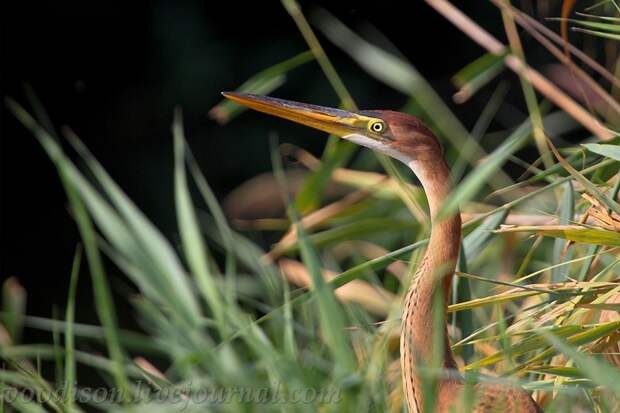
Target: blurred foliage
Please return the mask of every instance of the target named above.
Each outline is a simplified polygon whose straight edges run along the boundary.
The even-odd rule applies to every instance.
[[[7,108],[36,138],[58,172],[82,240],[75,253],[64,315],[55,319],[27,316],[26,292],[13,277],[3,283],[0,354],[6,366],[0,372],[1,406],[20,411],[80,411],[94,408],[119,411],[205,411],[205,402],[212,411],[403,411],[398,355],[401,297],[423,255],[430,229],[425,194],[409,181],[411,171],[369,151],[358,152],[332,137],[320,158],[293,145],[279,145],[272,135],[270,152],[273,172],[237,189],[223,210],[187,143],[180,108],[173,114],[171,159],[176,233],[170,240],[124,192],[74,132],[63,127],[59,136],[39,102],[31,95],[32,114],[8,97]],[[506,82],[517,85],[518,78],[502,76],[507,58],[523,59],[514,47],[476,59],[455,75],[458,102],[465,105],[488,87],[497,90],[470,131],[413,64],[376,32],[373,44],[322,10],[312,15],[310,21],[375,80],[407,97],[403,111],[423,118],[445,144],[448,160],[455,165],[454,189],[442,212],[461,212],[464,223],[463,246],[455,281],[449,333],[459,367],[472,380],[520,383],[549,412],[618,410],[620,393],[619,338],[620,161],[617,137],[599,142],[575,114],[549,103],[547,91],[521,82],[522,92],[530,101],[517,110],[502,98]],[[294,0],[284,4],[311,48],[272,62],[242,85],[240,90],[269,93],[286,84],[289,74],[316,59],[345,107],[357,104]],[[94,302],[100,325],[81,323],[76,286],[86,265],[93,285]],[[124,288],[138,326],[130,329],[120,327],[118,305],[110,291],[116,269],[132,283]],[[88,389],[83,372],[96,372],[103,382],[120,393],[113,399],[79,398]],[[607,73],[618,72],[617,44],[607,35],[614,28],[580,21],[581,26],[595,28],[611,57]],[[47,331],[64,341],[22,342],[23,328]],[[219,120],[236,122],[241,109],[221,102],[211,111]],[[615,135],[617,117],[588,111],[589,115]],[[507,125],[494,121],[507,108],[520,114]],[[609,99],[618,92],[603,77],[596,80]],[[30,388],[43,402],[9,396]],[[509,37],[521,34],[513,30],[521,20],[504,19]],[[603,5],[611,22],[618,14],[613,0]],[[144,399],[144,386],[152,394],[174,394],[178,397]],[[443,373],[429,368],[424,377],[432,384]],[[524,174],[517,179],[504,169],[507,163]],[[566,95],[572,105],[588,104],[570,92]],[[537,154],[534,163],[520,158],[521,153]],[[52,365],[52,375],[41,369],[41,363]],[[248,130],[251,134],[267,137],[266,131]],[[535,139],[536,127],[545,133]]]

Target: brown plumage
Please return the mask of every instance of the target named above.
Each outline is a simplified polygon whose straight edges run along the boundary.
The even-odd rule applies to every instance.
[[[450,287],[459,253],[461,234],[460,214],[456,211],[453,215],[442,219],[435,218],[450,191],[449,169],[444,159],[440,144],[429,129],[414,117],[396,112],[375,112],[390,126],[386,133],[391,141],[390,146],[412,159],[409,165],[419,179],[427,195],[432,219],[432,229],[426,253],[405,297],[402,319],[401,344],[401,363],[403,386],[409,412],[424,412],[423,388],[418,366],[423,365],[431,366],[434,336],[441,333],[445,338],[442,367],[452,371],[451,376],[438,382],[436,412],[461,411],[460,408],[479,413],[498,412],[532,413],[542,411],[524,389],[496,384],[479,384],[474,387],[475,400],[470,406],[459,406],[455,404],[464,398],[461,394],[465,386],[460,377],[453,377],[457,367],[452,354],[447,336],[447,325],[444,321],[443,332],[436,332],[433,323],[433,298],[436,293],[442,293],[444,315],[450,294]]]
[[[380,110],[352,113],[341,110],[279,99],[242,93],[223,92],[227,98],[256,110],[296,122],[339,136],[344,139],[390,156],[408,165],[418,177],[423,186],[428,198],[432,220],[432,229],[426,254],[405,297],[400,341],[403,388],[410,413],[423,412],[425,399],[419,365],[431,365],[434,338],[439,334],[444,334],[444,350],[441,361],[444,370],[456,371],[456,365],[449,344],[445,314],[452,279],[459,253],[461,233],[460,215],[457,210],[452,216],[441,219],[436,218],[442,204],[450,192],[449,169],[444,159],[440,144],[430,130],[417,118],[399,112]],[[446,412],[472,411],[479,413],[501,412],[512,413],[533,413],[541,410],[524,389],[497,385],[474,385],[473,410],[459,403],[465,386],[462,379],[457,376],[443,379],[438,382],[436,404],[431,411]],[[444,321],[440,331],[435,331],[433,323],[433,296],[442,292]]]

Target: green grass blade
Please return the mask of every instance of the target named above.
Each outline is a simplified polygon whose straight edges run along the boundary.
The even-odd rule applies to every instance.
[[[416,228],[419,224],[410,220],[387,218],[366,218],[358,221],[345,224],[306,236],[316,246],[324,246],[347,240],[359,238],[378,234],[393,233],[409,230]],[[284,252],[289,253],[300,251],[300,241],[298,238],[295,242],[288,245]]]
[[[300,245],[302,259],[312,279],[313,287],[312,293],[316,298],[321,321],[321,325],[328,345],[333,355],[335,364],[335,376],[342,378],[352,373],[356,367],[356,361],[351,350],[347,337],[342,309],[336,300],[333,289],[323,278],[319,257],[313,245],[309,241],[305,230],[299,223],[299,219],[295,209],[292,206],[289,210],[291,221],[295,223]],[[275,147],[272,151],[272,162],[274,166],[274,172],[283,189],[287,187],[279,155]]]
[[[524,226],[503,228],[496,232],[535,232],[541,235],[565,239],[577,242],[595,245],[620,246],[620,233],[599,228],[589,228],[570,225],[562,226]]]
[[[173,123],[174,155],[175,200],[177,219],[184,252],[189,266],[196,278],[199,289],[212,312],[217,323],[220,333],[225,337],[228,333],[228,327],[226,323],[226,311],[214,275],[210,270],[206,255],[206,248],[202,238],[188,186],[185,165],[185,139],[180,109],[176,109]]]
[[[452,318],[454,326],[460,328],[462,337],[469,337],[474,333],[475,329],[472,311],[462,311],[453,313]],[[469,279],[462,277],[453,277],[453,302],[456,303],[469,301],[472,299]],[[465,252],[465,248],[462,244],[462,251],[459,257],[457,268],[458,271],[464,272],[468,272],[467,255]],[[474,354],[474,350],[472,346],[464,346],[463,348],[462,357],[465,364],[468,364],[471,360]]]
[[[321,196],[330,180],[334,170],[346,164],[352,156],[357,148],[356,145],[352,144],[334,136],[330,136],[322,157],[322,161],[317,168],[306,180],[297,195],[295,200],[296,208],[303,214],[307,213],[319,207],[321,200]]]
[[[365,41],[329,13],[323,11],[316,14],[314,21],[321,32],[331,41],[352,57],[364,70],[380,81],[414,99],[419,107],[424,108],[425,115],[434,121],[432,122],[449,141],[453,146],[461,148],[470,140],[469,133],[428,83],[410,63]],[[472,145],[471,153],[467,154],[467,159],[472,162],[481,158],[484,154],[478,145]]]
[[[54,362],[55,362],[54,370],[55,380],[54,382],[56,386],[60,386],[64,381],[64,369],[63,360],[61,352],[61,346],[60,333],[58,329],[54,329],[52,332],[52,344],[56,354]],[[56,306],[52,306],[52,318],[56,320],[59,316],[59,312]]]
[[[478,227],[466,236],[463,241],[463,250],[468,262],[473,260],[480,254],[481,254],[485,246],[490,242],[493,235],[493,231],[503,223],[508,215],[508,210],[502,210],[504,211],[499,211],[488,218]]]
[[[500,74],[505,67],[504,63],[505,53],[498,55],[487,53],[470,63],[453,76],[452,81],[460,90],[455,94],[454,99],[459,103],[463,103]]]
[[[620,304],[599,303],[597,304],[580,304],[579,307],[596,309],[601,310],[606,310],[620,312]]]
[[[298,355],[298,350],[294,334],[294,321],[290,293],[288,286],[284,286],[284,302],[283,306],[284,318],[283,338],[285,353],[290,359],[296,359]]]
[[[242,259],[247,259],[247,248],[241,248],[237,241],[238,236],[233,231],[230,227],[223,211],[219,205],[215,195],[200,169],[190,149],[186,145],[186,160],[193,179],[205,203],[213,218],[217,231],[217,235],[221,238],[222,244],[226,252],[225,265],[225,278],[228,286],[227,293],[227,298],[229,303],[234,303],[236,300],[234,287],[237,262],[235,256]],[[269,280],[269,277],[263,277],[263,280]],[[268,284],[273,288],[273,284]],[[242,253],[238,250],[245,251]]]
[[[322,158],[322,163],[304,184],[296,199],[296,207],[304,214],[317,208],[320,203],[320,197],[334,169],[344,164],[351,156],[356,148],[355,145],[332,136],[329,140]],[[308,23],[296,0],[282,0],[282,4],[293,19],[330,84],[340,99],[341,103],[345,109],[354,111],[358,109],[355,102],[335,68],[329,59],[311,27]]]
[[[559,351],[563,353],[568,357],[574,360],[580,368],[581,373],[596,383],[614,392],[618,398],[620,395],[620,373],[618,369],[589,355],[582,353],[572,344],[548,332],[542,331],[539,333],[552,345]]]
[[[586,13],[580,12],[576,12],[576,15],[583,17],[586,17],[595,19],[599,19],[604,21],[619,22],[620,24],[620,17],[604,16]]]
[[[268,95],[285,83],[286,77],[286,73],[313,60],[313,54],[309,51],[305,51],[291,58],[272,66],[257,73],[235,90],[238,92],[249,93],[261,95]],[[223,99],[209,111],[209,116],[218,121],[221,125],[227,123],[247,109],[247,107],[237,104],[227,99]]]
[[[536,189],[528,193],[506,203],[488,212],[482,214],[476,218],[471,220],[464,224],[464,228],[468,228],[476,224],[487,217],[500,210],[510,209],[517,205],[522,203],[527,200],[535,197],[568,181],[573,179],[573,176],[557,178],[556,180],[541,188]],[[604,160],[604,161],[588,166],[581,171],[582,174],[588,174],[597,171],[610,165],[616,161],[608,160]]]
[[[563,195],[560,206],[559,225],[567,225],[573,221],[574,213],[574,193],[572,185],[570,181],[562,185],[564,194]],[[552,250],[553,258],[552,263],[556,264],[561,262],[563,253],[567,242],[561,238],[556,238],[554,241],[553,252]],[[552,270],[551,277],[552,282],[558,282],[563,281],[563,272],[566,268],[557,267]],[[570,261],[570,254],[565,258]]]
[[[168,287],[167,296],[172,298],[175,310],[188,325],[196,325],[201,317],[199,308],[194,292],[173,248],[159,231],[144,215],[118,186],[107,173],[102,166],[75,135],[67,132],[67,137],[85,162],[128,226],[137,241],[151,260],[158,271],[159,276]]]
[[[523,146],[529,140],[532,129],[530,122],[528,120],[518,128],[494,151],[490,154],[483,164],[475,168],[452,192],[438,214],[438,216],[443,217],[454,213],[461,204],[472,199],[476,196],[483,185],[495,174],[508,158],[512,154]]]
[[[9,408],[5,410],[5,406],[12,406],[16,411],[24,413],[45,413],[48,411],[36,401],[29,400],[24,397],[11,397],[10,394],[18,395],[21,391],[17,387],[9,386],[5,386],[0,381],[0,391],[7,396],[0,399],[0,407],[1,411],[11,411]],[[4,402],[5,398],[8,401]]]
[[[119,329],[118,333],[120,341],[124,348],[135,351],[141,350],[144,355],[156,355],[161,356],[165,350],[158,342],[151,339],[146,335],[123,329]],[[40,317],[32,316],[24,316],[24,325],[32,329],[50,332],[56,329],[62,333],[67,331],[67,323],[63,321]],[[99,326],[74,322],[72,325],[72,331],[74,336],[90,340],[94,342],[100,342],[105,340],[105,332],[103,327]],[[0,319],[4,319],[7,313],[0,313]]]
[[[558,366],[551,366],[547,367],[534,367],[528,371],[535,372],[545,374],[549,374],[557,376],[573,378],[582,378],[584,377],[580,369],[574,367]]]
[[[54,139],[44,130],[37,123],[21,106],[11,99],[7,99],[6,102],[9,109],[16,117],[37,139],[53,162],[57,169],[73,210],[78,227],[84,246],[92,279],[95,299],[95,305],[99,317],[105,328],[107,345],[113,364],[113,373],[116,383],[124,398],[128,396],[128,382],[124,370],[123,354],[117,335],[117,320],[113,302],[106,279],[104,267],[97,246],[95,230],[82,200],[79,196],[71,176],[76,173],[72,164],[64,155]]]
[[[620,145],[604,144],[597,144],[591,143],[589,144],[583,144],[581,145],[590,151],[617,161],[620,161]]]
[[[325,53],[321,45],[301,10],[300,6],[296,0],[282,0],[282,4],[293,19],[317,61],[321,67],[332,87],[339,97],[343,105],[346,110],[356,110],[357,107],[352,97],[332,64]]]
[[[595,29],[596,31],[611,32],[615,32],[620,33],[620,25],[616,23],[610,23],[591,21],[587,20],[573,19],[563,19],[559,18],[557,19],[549,19],[552,20],[563,20],[591,29]]]
[[[571,344],[576,346],[591,343],[601,338],[606,337],[613,333],[618,327],[620,323],[618,322],[610,322],[587,328],[582,331],[567,337],[567,341]],[[537,354],[517,367],[512,371],[520,371],[525,370],[529,366],[552,357],[555,353],[555,349],[551,347]],[[540,338],[546,338],[544,330],[540,330]]]
[[[337,276],[330,280],[327,284],[334,290],[354,280],[362,277],[367,273],[385,268],[395,261],[409,258],[412,252],[428,244],[428,239],[424,239],[413,244],[406,246],[374,259],[370,260],[344,271]],[[313,297],[312,292],[306,292],[302,290],[296,290],[297,294],[296,293],[290,303],[293,306],[306,302]],[[282,306],[274,310],[257,320],[258,323],[271,319],[285,308]]]
[[[531,177],[522,181],[495,192],[493,196],[511,191],[532,184],[539,182],[544,180],[551,183],[555,181],[551,176],[557,175],[561,172],[563,172],[563,168],[561,164],[554,164],[553,166],[542,171],[536,173]],[[576,152],[565,159],[573,165],[580,165],[584,164],[583,155]],[[586,159],[586,164],[593,166],[595,165],[596,159]],[[607,166],[611,165],[614,163],[610,160],[605,160]],[[547,119],[557,114],[555,113],[547,117]],[[548,132],[550,128],[546,128]]]
[[[533,128],[533,138],[545,168],[549,168],[553,165],[553,161],[548,151],[546,143],[546,138],[541,111],[535,91],[530,78],[522,71],[515,71],[518,75],[528,111],[529,115],[529,119]],[[509,44],[511,54],[520,60],[523,65],[527,65],[526,58],[519,35],[518,30],[512,15],[506,9],[502,9],[501,11],[504,28]]]
[[[67,305],[65,315],[65,364],[64,368],[65,374],[64,380],[65,386],[65,402],[70,408],[74,407],[73,391],[74,384],[77,382],[76,377],[76,368],[74,352],[74,328],[75,308],[77,284],[80,269],[82,254],[81,247],[78,246],[75,252],[70,281]]]
[[[615,34],[611,33],[592,30],[585,29],[574,27],[573,26],[573,31],[579,32],[592,35],[599,37],[600,37],[613,40],[620,41],[620,34]]]
[[[593,184],[578,171],[574,168],[562,157],[553,144],[549,142],[550,147],[558,160],[563,167],[567,171],[577,180],[596,198],[604,205],[616,213],[620,215],[620,205],[609,197]]]

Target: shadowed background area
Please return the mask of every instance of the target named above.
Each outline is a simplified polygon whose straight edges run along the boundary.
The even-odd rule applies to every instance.
[[[251,176],[270,170],[268,134],[276,129],[281,141],[297,144],[318,155],[326,142],[312,130],[246,113],[224,128],[207,117],[208,110],[221,99],[219,91],[234,89],[254,73],[307,50],[306,44],[280,2],[220,2],[194,1],[174,2],[160,1],[98,4],[25,2],[2,7],[2,93],[25,103],[24,82],[32,86],[57,126],[68,125],[79,135],[121,186],[170,239],[175,239],[176,229],[173,200],[171,119],[175,104],[183,108],[188,142],[208,180],[220,198]],[[53,306],[64,307],[72,255],[79,236],[66,209],[65,196],[54,169],[34,138],[2,108],[2,240],[1,277],[16,276],[29,293],[28,314],[49,316]],[[403,11],[401,2],[368,3],[315,1],[302,3],[307,12],[322,6],[369,39],[387,49],[396,48],[423,73],[468,128],[472,125],[492,90],[484,90],[463,108],[452,103],[451,76],[483,52],[425,4],[410,5]],[[320,39],[359,105],[364,108],[399,108],[407,98],[375,81],[324,38]],[[311,62],[292,71],[276,96],[331,106],[337,105],[337,99],[316,62]],[[480,22],[491,22],[486,28],[503,39],[503,29],[496,9],[480,3],[463,5],[465,11]],[[510,100],[521,102],[521,91],[514,87],[496,119],[510,127],[522,120],[523,113],[511,112]],[[93,310],[78,299],[80,321],[96,321]],[[89,296],[89,277],[81,277],[79,298]],[[121,293],[124,287],[117,282],[112,288]],[[131,322],[120,310],[121,323]]]

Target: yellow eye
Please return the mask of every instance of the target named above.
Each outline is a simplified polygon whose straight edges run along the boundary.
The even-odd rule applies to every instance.
[[[376,121],[369,124],[369,128],[372,132],[376,133],[380,133],[384,132],[386,128],[384,123],[381,121]]]

